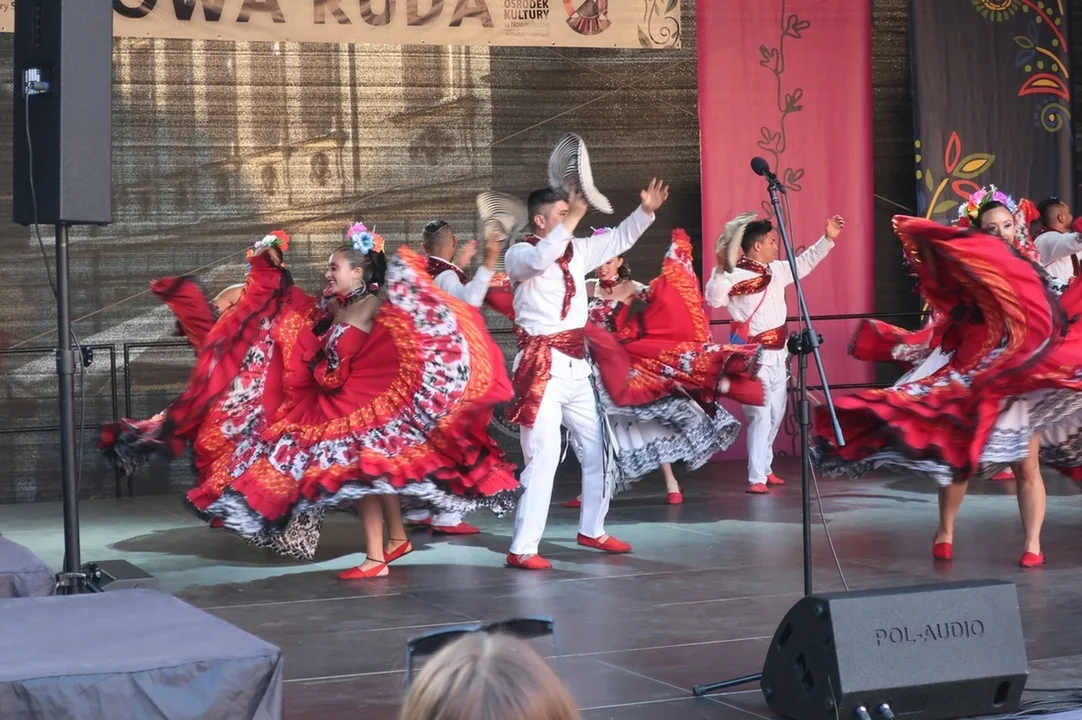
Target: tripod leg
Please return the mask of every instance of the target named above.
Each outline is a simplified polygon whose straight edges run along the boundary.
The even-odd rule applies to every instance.
[[[797,410],[797,418],[800,431],[802,456],[801,461],[803,554],[804,595],[809,597],[812,593],[810,480],[811,470],[810,445],[810,405],[807,393],[807,353],[802,351],[798,358],[798,383],[800,395]],[[810,336],[805,329],[802,340],[803,350],[810,348]]]
[[[693,695],[699,697],[732,687],[759,682],[762,677],[761,673],[745,676],[706,685],[697,685],[693,687]]]

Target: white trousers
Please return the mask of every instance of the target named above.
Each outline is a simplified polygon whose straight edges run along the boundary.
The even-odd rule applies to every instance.
[[[787,363],[777,364],[761,365],[758,375],[764,386],[764,406],[742,406],[747,420],[748,479],[750,484],[763,484],[772,472],[773,450],[774,442],[785,416],[787,396]]]
[[[409,510],[404,513],[405,520],[412,522],[422,522],[432,517],[432,525],[442,527],[453,527],[463,522],[463,515],[458,512],[444,512],[434,515],[429,510],[423,509],[417,509]]]
[[[561,455],[561,424],[567,427],[577,448],[582,468],[582,495],[579,532],[589,538],[599,538],[605,534],[604,523],[611,499],[605,492],[601,424],[590,377],[574,380],[551,377],[546,386],[533,428],[522,427],[520,437],[526,465],[519,480],[524,490],[517,507],[511,553],[524,556],[536,554],[547,522],[554,479]]]

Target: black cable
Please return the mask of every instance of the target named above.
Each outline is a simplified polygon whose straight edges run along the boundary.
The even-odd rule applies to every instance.
[[[32,135],[30,129],[30,96],[24,88],[24,121],[28,154],[28,177],[31,196],[34,232],[43,258],[50,289],[56,302],[59,303],[59,297],[40,230],[36,189],[34,181]],[[72,325],[69,330],[78,360],[80,375],[79,401],[80,411],[79,427],[76,440],[77,450],[76,475],[76,495],[80,492],[83,463],[83,453],[85,429],[86,382],[82,346]]]

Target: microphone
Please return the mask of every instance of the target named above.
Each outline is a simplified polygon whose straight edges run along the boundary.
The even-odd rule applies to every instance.
[[[757,175],[765,177],[769,180],[776,182],[777,178],[775,174],[770,170],[768,162],[764,159],[760,157],[755,157],[750,161],[751,168]]]

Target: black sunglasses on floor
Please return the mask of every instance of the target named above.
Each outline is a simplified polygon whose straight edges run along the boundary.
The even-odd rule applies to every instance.
[[[558,672],[562,677],[561,656],[556,640],[554,620],[542,616],[541,617],[517,618],[485,624],[479,623],[472,623],[442,628],[408,640],[406,651],[406,687],[410,687],[414,665],[414,658],[434,655],[451,643],[463,636],[477,632],[492,633],[505,633],[525,640],[551,636],[555,647]]]

